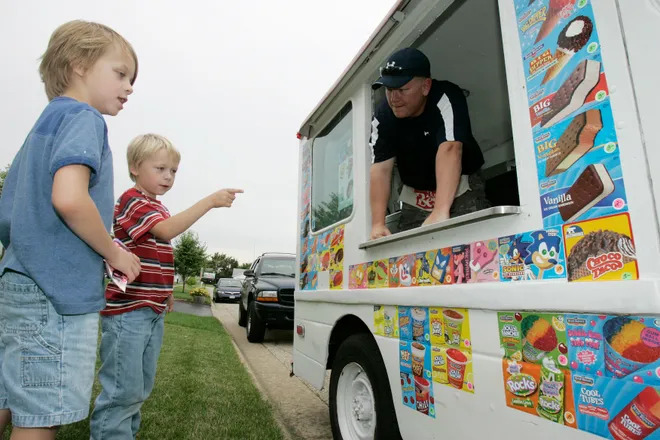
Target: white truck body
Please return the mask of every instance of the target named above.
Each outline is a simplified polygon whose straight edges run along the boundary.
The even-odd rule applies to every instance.
[[[660,138],[653,133],[660,119],[660,90],[655,81],[660,59],[653,42],[660,41],[660,2],[656,0],[584,0],[557,2],[552,0],[402,0],[396,4],[336,83],[300,127],[299,233],[294,348],[294,373],[320,389],[345,339],[363,333],[373,340],[382,359],[400,434],[405,439],[535,438],[539,439],[660,438],[655,425],[660,408],[649,403],[650,390],[660,391],[660,361],[655,357],[660,329],[660,242],[659,238]],[[369,144],[373,108],[379,96],[370,87],[389,54],[406,45],[420,48],[430,59],[434,78],[450,80],[469,90],[468,102],[473,131],[487,159],[483,169],[495,176],[516,169],[519,203],[370,241],[369,171],[372,159]],[[582,110],[599,109],[602,127],[593,141],[604,153],[590,163],[591,149],[570,168],[604,165],[611,175],[613,189],[626,193],[597,213],[587,204],[585,214],[566,222],[546,213],[543,165],[550,167],[540,150],[544,136],[555,153],[568,126]],[[469,248],[495,241],[500,277],[492,282],[446,283],[424,278],[429,285],[407,285],[391,269],[444,249],[453,249],[450,258]],[[532,255],[529,231],[544,231],[561,239],[561,258],[550,271],[525,268],[535,279],[504,281],[512,242],[507,237],[525,240]],[[586,98],[554,128],[543,124],[543,113],[575,67],[579,57],[600,62],[598,85],[587,92],[606,91],[597,97]],[[557,57],[557,35],[574,17],[588,16],[595,28],[588,47],[577,49],[573,60],[532,98],[538,82],[529,71],[532,58],[541,63],[540,76]],[[380,422],[373,400],[351,397],[359,405],[341,413],[344,396],[331,396],[336,438],[391,438],[377,435]],[[602,266],[585,278],[569,271],[568,260],[579,261],[580,239],[614,225],[612,238],[630,237],[635,252],[605,251],[582,263],[586,267]],[[414,319],[411,309],[425,312],[426,359],[422,365],[430,390],[419,384],[412,392],[404,383],[420,371],[410,371],[405,352],[416,356],[411,347],[419,333],[406,340],[403,327]],[[469,363],[435,375],[427,351],[447,353],[451,348],[463,352]],[[464,322],[457,346],[441,341],[452,318],[432,322],[430,315],[456,309]],[[558,2],[564,5],[551,36],[535,44],[534,37]],[[632,431],[629,438],[619,433],[635,403],[648,424]],[[608,363],[631,360],[626,330],[641,349],[633,371],[618,371]],[[544,335],[555,343],[547,354],[565,378],[550,380],[541,347]],[[589,326],[591,316],[629,326],[615,329],[594,319],[593,339],[585,338],[579,326]],[[511,383],[526,373],[533,378],[534,386],[515,395]],[[327,224],[320,209],[337,205],[336,222]],[[538,401],[560,405],[556,421]],[[544,386],[561,382],[561,395],[550,396]],[[590,362],[580,345],[596,342]],[[444,326],[434,346],[433,323]],[[385,282],[376,275],[381,261],[387,272]],[[346,193],[331,201],[327,187]],[[602,254],[620,266],[603,268]],[[334,143],[340,143],[338,158],[332,159]],[[366,392],[382,385],[372,378]],[[616,155],[616,177],[609,165]],[[607,144],[598,142],[608,132]]]

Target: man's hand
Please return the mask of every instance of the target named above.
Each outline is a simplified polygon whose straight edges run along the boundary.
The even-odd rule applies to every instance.
[[[384,225],[374,225],[373,227],[372,225],[371,236],[371,240],[391,235],[391,233],[388,228]]]
[[[107,259],[107,262],[115,269],[123,273],[128,279],[128,283],[131,283],[139,275],[141,268],[140,259],[135,255],[113,244],[114,249],[111,258]]]
[[[449,213],[447,212],[432,211],[431,213],[425,220],[422,224],[422,226],[426,226],[427,225],[436,223],[449,219],[450,217]]]
[[[170,294],[167,299],[166,306],[166,310],[168,313],[173,311],[174,307],[174,299],[173,294]]]
[[[241,193],[245,192],[241,189],[236,189],[230,188],[228,189],[223,189],[214,193],[210,197],[211,201],[214,208],[227,207],[231,207],[237,193]]]

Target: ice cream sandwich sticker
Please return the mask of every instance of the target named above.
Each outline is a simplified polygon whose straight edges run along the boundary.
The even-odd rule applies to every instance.
[[[542,213],[545,227],[551,227],[580,220],[590,219],[627,211],[627,201],[619,155],[619,151],[609,101],[585,111],[547,130],[540,131],[535,138],[535,145]]]
[[[612,156],[612,158],[601,163],[587,165],[582,168],[577,168],[557,179],[557,188],[552,187],[541,195],[541,208],[545,228],[583,220],[592,219],[627,211],[627,203],[620,162],[618,156]]]
[[[567,261],[568,282],[577,281],[635,280],[639,277],[634,241],[630,226],[629,214],[621,214],[607,217],[563,225],[563,231]]]
[[[560,229],[555,229],[533,231],[526,233],[503,237],[499,238],[499,245],[500,277],[502,281],[513,281],[566,278],[565,263]]]

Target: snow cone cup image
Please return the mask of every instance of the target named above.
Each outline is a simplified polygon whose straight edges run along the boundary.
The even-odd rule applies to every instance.
[[[660,358],[660,331],[651,327],[647,327],[644,323],[626,316],[619,316],[609,320],[604,324],[603,333],[605,340],[605,372],[607,376],[621,378],[626,376],[654,362]]]
[[[413,338],[415,340],[424,342],[425,336],[425,323],[427,315],[426,309],[418,307],[412,308],[411,314],[412,316]]]
[[[414,380],[415,382],[416,404],[416,408],[418,412],[425,414],[429,413],[429,403],[430,382],[426,379],[421,377],[415,376]]]
[[[426,346],[418,342],[414,342],[411,344],[412,348],[412,368],[414,376],[423,377],[424,373],[424,369],[426,350]]]
[[[444,333],[446,345],[456,347],[460,346],[461,340],[463,322],[464,318],[463,314],[451,309],[446,309],[443,311]]]
[[[654,432],[660,425],[660,396],[659,391],[651,387],[646,387],[622,410],[609,422],[608,427],[609,430],[615,440],[640,440],[646,438]]]
[[[545,319],[537,315],[529,315],[522,320],[521,326],[523,338],[523,359],[528,362],[533,363],[539,363],[547,354],[555,349],[558,343],[555,331],[551,324]]]
[[[452,386],[460,390],[463,386],[464,378],[466,367],[469,361],[466,355],[460,351],[454,348],[447,349],[447,371],[449,383]]]

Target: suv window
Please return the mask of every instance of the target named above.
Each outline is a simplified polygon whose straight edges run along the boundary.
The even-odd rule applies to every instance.
[[[272,275],[295,276],[295,258],[262,258],[260,267],[259,272],[260,275],[266,275],[270,274]]]
[[[352,119],[352,104],[349,102],[321,132],[315,138],[312,145],[312,230],[317,231],[349,217],[353,208],[353,168]]]
[[[222,279],[218,281],[218,286],[227,287],[242,287],[242,283],[238,280],[228,279]]]

